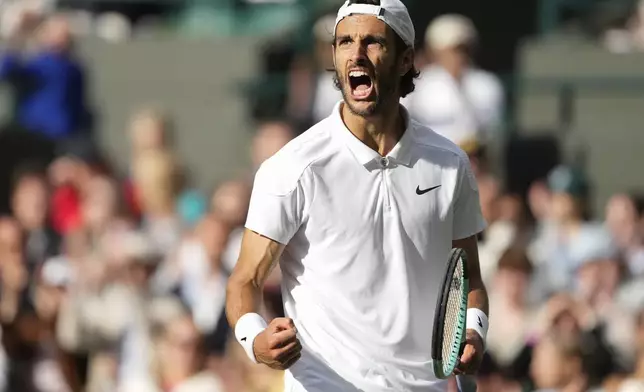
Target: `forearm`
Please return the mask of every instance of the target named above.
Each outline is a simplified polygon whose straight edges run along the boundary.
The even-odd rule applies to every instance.
[[[482,311],[487,315],[489,315],[489,302],[488,298],[487,291],[482,281],[480,279],[478,280],[470,281],[470,287],[468,295],[468,308],[474,308],[478,309]]]
[[[234,276],[229,279],[227,286],[226,312],[227,318],[233,330],[239,319],[245,314],[250,313],[259,313],[260,305],[262,302],[262,290],[260,286],[249,279],[234,278]]]

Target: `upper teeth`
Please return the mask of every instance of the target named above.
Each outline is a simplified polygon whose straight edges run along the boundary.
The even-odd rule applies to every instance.
[[[362,71],[351,71],[349,74],[350,77],[355,77],[368,76],[366,72]]]

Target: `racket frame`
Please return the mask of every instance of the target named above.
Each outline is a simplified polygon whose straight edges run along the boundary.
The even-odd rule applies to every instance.
[[[469,290],[469,278],[467,264],[467,254],[462,248],[453,248],[450,253],[440,292],[437,301],[433,328],[432,343],[432,359],[434,371],[437,378],[442,379],[450,377],[458,363],[457,358],[450,372],[444,372],[444,365],[445,358],[442,358],[442,351],[444,338],[444,325],[452,279],[458,263],[459,259],[462,259],[463,267],[462,265],[463,272],[462,283],[465,293],[461,301],[464,301],[464,307],[460,315],[463,319],[457,327],[461,329],[461,342],[459,342],[459,349],[461,349],[465,339],[466,325],[467,297]]]

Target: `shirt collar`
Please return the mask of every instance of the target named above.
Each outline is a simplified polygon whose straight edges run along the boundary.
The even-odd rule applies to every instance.
[[[357,138],[353,134],[346,126],[343,121],[340,113],[343,102],[341,101],[335,105],[331,116],[334,124],[334,134],[338,135],[341,142],[347,146],[354,157],[361,165],[366,166],[370,163],[381,158],[379,153],[370,148]],[[401,106],[402,111],[406,127],[404,134],[387,156],[391,160],[408,167],[411,163],[411,155],[413,140],[413,127],[410,120],[409,114],[405,108]]]

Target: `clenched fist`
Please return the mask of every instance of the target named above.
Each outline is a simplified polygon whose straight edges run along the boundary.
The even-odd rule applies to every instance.
[[[301,351],[302,347],[297,337],[297,331],[292,319],[288,318],[276,318],[270,323],[266,329],[255,337],[253,344],[253,349],[256,360],[260,363],[265,364],[271,368],[281,370],[287,369],[295,363],[301,356]]]

